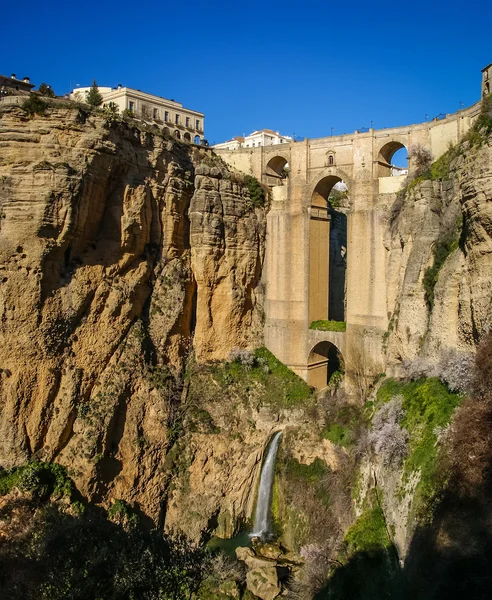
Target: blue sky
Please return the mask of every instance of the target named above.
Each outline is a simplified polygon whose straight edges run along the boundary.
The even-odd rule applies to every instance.
[[[301,137],[317,137],[353,131],[362,127],[385,127],[415,123],[459,108],[476,102],[480,95],[480,70],[492,61],[490,30],[492,7],[490,0],[389,2],[258,1],[238,2],[213,1],[167,2],[74,3],[56,0],[50,3],[28,0],[21,3],[6,2],[2,10],[2,52],[0,56],[0,74],[29,75],[36,85],[46,80],[61,95],[77,84],[89,86],[94,78],[101,85],[125,85],[181,101],[185,106],[205,113],[206,136],[211,144],[265,127]]]

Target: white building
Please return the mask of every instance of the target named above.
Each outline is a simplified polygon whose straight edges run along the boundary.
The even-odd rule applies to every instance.
[[[247,136],[243,137],[238,136],[224,143],[215,144],[214,148],[218,149],[233,150],[240,148],[267,146],[288,143],[294,140],[289,136],[282,136],[279,133],[269,129],[263,129],[258,131],[255,131]]]
[[[163,125],[163,132],[174,136],[178,139],[182,139],[189,142],[201,143],[204,137],[204,114],[190,109],[184,108],[181,103],[127,87],[118,86],[117,88],[105,87],[99,87],[99,91],[103,99],[103,106],[111,102],[117,105],[122,113],[125,109],[141,119]],[[74,100],[84,101],[91,87],[84,87],[73,90],[69,97]]]

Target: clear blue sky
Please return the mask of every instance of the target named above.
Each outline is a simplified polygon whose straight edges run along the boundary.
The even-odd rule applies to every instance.
[[[181,101],[185,106],[205,113],[206,136],[211,144],[265,127],[302,137],[317,137],[346,132],[373,125],[377,128],[415,123],[459,108],[460,100],[467,106],[480,99],[480,70],[492,61],[490,34],[492,7],[491,0],[387,2],[288,0],[272,2],[268,0],[165,2],[71,2],[55,0],[49,3],[29,1],[4,3],[2,10],[2,45],[0,74],[30,75],[32,83],[49,82],[60,95],[78,83],[84,87],[96,79],[99,85],[125,85]]]

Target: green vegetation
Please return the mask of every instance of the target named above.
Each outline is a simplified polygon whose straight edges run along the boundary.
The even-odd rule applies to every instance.
[[[22,109],[30,116],[34,116],[36,114],[40,115],[44,115],[46,110],[48,106],[47,102],[43,100],[43,99],[36,95],[30,95],[24,102],[22,105]]]
[[[392,543],[388,536],[384,514],[380,506],[376,504],[375,506],[366,509],[352,526],[350,527],[345,536],[348,551],[350,555],[360,552],[374,553],[391,547]]]
[[[347,202],[348,198],[348,190],[341,190],[333,188],[328,197],[327,201],[329,206],[333,208],[337,208],[341,206]]]
[[[86,95],[86,100],[87,104],[92,105],[90,106],[96,107],[100,106],[103,102],[103,98],[98,88],[96,80],[94,80],[92,85],[89,91]]]
[[[335,414],[329,415],[326,417],[327,424],[321,433],[321,437],[329,440],[333,443],[349,449],[354,446],[359,436],[361,428],[367,426],[367,413],[372,403],[366,403],[363,408],[355,405],[345,405],[338,409]]]
[[[249,192],[252,204],[255,207],[261,207],[265,206],[266,200],[266,194],[264,189],[259,181],[255,177],[247,175],[244,179],[244,182]]]
[[[332,423],[323,431],[322,436],[323,438],[327,439],[333,443],[339,445],[346,447],[350,446],[353,441],[352,431],[347,427],[342,426],[338,423]]]
[[[481,111],[479,116],[473,126],[465,137],[465,141],[469,142],[471,146],[476,146],[480,147],[485,143],[492,131],[492,95],[488,95],[483,98],[482,101]]]
[[[50,98],[54,98],[55,94],[52,88],[47,84],[43,82],[44,83],[41,83],[38,89],[38,93],[42,96]]]
[[[439,276],[440,270],[451,253],[458,248],[460,235],[462,226],[462,219],[461,215],[456,224],[456,229],[450,232],[441,239],[437,240],[433,248],[433,263],[431,267],[427,268],[424,274],[423,283],[426,301],[429,307],[432,308],[434,301],[434,290]]]
[[[404,463],[404,472],[407,478],[414,472],[420,472],[420,479],[415,493],[414,509],[418,517],[425,520],[432,512],[436,496],[439,492],[439,474],[436,469],[436,460],[438,452],[437,433],[448,425],[454,412],[461,400],[461,395],[450,392],[444,383],[437,378],[426,378],[418,381],[406,383],[390,379],[384,382],[378,392],[378,402],[386,402],[395,396],[401,394],[403,398],[403,407],[405,414],[401,424],[409,434],[409,453]]]
[[[195,367],[192,373],[188,372],[186,376],[190,379],[190,386],[189,399],[191,405],[202,406],[207,403],[215,404],[218,396],[234,398],[241,402],[249,401],[256,405],[265,404],[279,408],[290,408],[305,403],[312,398],[312,390],[304,381],[279,361],[265,348],[260,348],[251,353],[242,350],[237,359],[227,362],[213,363],[207,366]]]
[[[284,464],[284,473],[290,478],[298,480],[298,482],[314,485],[318,483],[327,473],[329,469],[324,461],[317,458],[309,465],[300,463],[294,458],[288,458]]]
[[[73,494],[74,488],[73,484],[67,473],[66,469],[61,465],[53,463],[32,462],[20,467],[15,467],[9,470],[0,470],[0,497],[8,494],[13,488],[17,488],[22,491],[28,491],[38,497],[43,498],[49,497],[53,495],[70,498]]]
[[[346,332],[346,322],[341,321],[327,320],[319,320],[313,321],[310,325],[310,329],[326,331],[342,332]]]
[[[76,489],[61,466],[47,463],[29,463],[21,468],[1,473],[2,494],[14,487],[29,493],[7,497],[0,508],[3,538],[0,547],[0,588],[4,597],[13,600],[117,599],[122,600],[187,600],[196,596],[211,567],[211,557],[205,549],[191,543],[182,536],[169,536],[155,530],[151,531],[144,530],[130,506],[118,499],[106,514],[101,510],[75,502],[60,501],[52,495]],[[45,494],[52,489],[51,498]]]

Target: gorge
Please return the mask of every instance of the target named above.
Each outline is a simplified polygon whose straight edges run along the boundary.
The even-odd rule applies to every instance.
[[[268,529],[268,499],[278,541],[253,547],[230,572],[223,568],[197,577],[197,598],[273,598],[282,593],[321,598],[442,597],[458,579],[473,589],[487,586],[489,455],[490,392],[484,382],[489,374],[492,225],[492,119],[490,102],[481,102],[454,146],[433,156],[396,191],[383,190],[364,179],[372,195],[348,185],[348,270],[355,255],[372,262],[369,269],[349,274],[347,331],[325,331],[309,329],[309,235],[313,192],[334,167],[322,164],[311,187],[264,186],[207,148],[184,144],[135,119],[110,118],[102,111],[55,100],[40,113],[30,114],[20,106],[0,107],[0,475],[2,539],[17,539],[12,524],[21,503],[37,495],[48,465],[65,468],[77,491],[40,493],[39,502],[52,503],[61,514],[79,493],[82,504],[108,512],[118,537],[135,517],[144,529],[183,535],[199,548],[213,535],[229,540],[251,522],[258,491],[256,534]],[[339,348],[337,376],[319,391],[311,389],[307,356],[324,342]],[[290,221],[304,242],[299,253],[279,234],[281,221]],[[27,587],[19,596],[13,579],[2,575],[0,583],[13,597],[37,597]],[[363,217],[371,230],[369,252],[355,232]],[[357,294],[360,290],[368,308],[370,298],[377,310],[357,312]],[[285,360],[301,377],[277,359],[290,350],[304,361]],[[64,598],[55,583],[41,598]],[[279,266],[272,285],[272,261],[277,253]],[[10,554],[0,548],[0,559],[9,566]],[[300,142],[284,152],[301,153]],[[268,575],[269,586],[261,588],[262,573]]]

